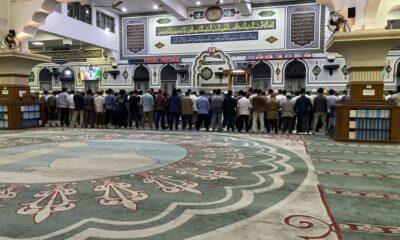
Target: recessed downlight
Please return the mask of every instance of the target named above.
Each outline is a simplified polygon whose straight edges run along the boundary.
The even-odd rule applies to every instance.
[[[128,10],[126,9],[128,8],[125,7],[121,8],[122,13],[123,12],[126,12]]]
[[[153,7],[154,10],[156,10],[160,7],[156,4],[154,4]]]
[[[38,46],[42,46],[45,44],[42,42],[32,42],[32,45]]]
[[[201,5],[201,3],[202,2],[198,1],[197,0],[196,5],[200,6],[198,5]]]

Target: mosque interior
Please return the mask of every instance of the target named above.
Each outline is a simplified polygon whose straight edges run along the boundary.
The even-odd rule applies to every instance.
[[[296,240],[307,239],[394,240],[400,238],[400,0],[74,0],[0,0],[0,239],[247,239]],[[287,119],[283,114],[285,102],[290,102],[294,113]],[[234,114],[228,111],[228,99],[234,102]],[[190,104],[190,114],[184,113],[184,101]],[[270,113],[275,101],[277,106],[276,117]],[[315,105],[323,98],[324,111]],[[263,99],[261,111],[254,99]],[[302,114],[302,103],[307,104],[307,114]],[[152,102],[152,110],[147,110],[146,100]],[[179,110],[175,111],[174,101],[179,101]],[[220,111],[217,102],[222,91]],[[82,110],[76,107],[82,99]],[[119,100],[126,111],[119,108]]]

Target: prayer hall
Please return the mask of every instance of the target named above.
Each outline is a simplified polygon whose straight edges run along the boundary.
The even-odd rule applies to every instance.
[[[97,239],[182,240],[399,240],[400,233],[400,0],[0,0],[0,240],[92,240]]]

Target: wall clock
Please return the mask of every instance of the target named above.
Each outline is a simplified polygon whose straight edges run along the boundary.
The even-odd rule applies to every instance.
[[[210,21],[214,22],[220,20],[223,16],[224,15],[223,11],[220,7],[216,6],[213,6],[208,8],[205,13],[205,16],[208,21]]]

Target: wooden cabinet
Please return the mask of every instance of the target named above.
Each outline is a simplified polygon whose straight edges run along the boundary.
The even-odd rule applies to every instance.
[[[33,99],[30,95],[30,90],[29,86],[7,85],[9,86],[2,85],[0,88],[1,89],[0,96],[0,129],[19,129],[24,128],[39,127],[44,126],[45,122],[44,115],[45,105],[39,100],[37,94]]]
[[[386,142],[400,143],[400,107],[393,103],[379,102],[344,102],[336,105],[335,109],[336,115],[336,121],[334,137],[336,140],[347,141],[363,141]]]

